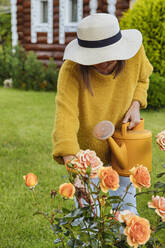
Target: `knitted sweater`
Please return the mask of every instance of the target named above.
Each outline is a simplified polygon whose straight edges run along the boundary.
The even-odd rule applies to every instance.
[[[54,147],[53,152],[53,157],[58,163],[63,163],[62,157],[66,155],[75,154],[81,149],[87,149],[94,150],[104,163],[109,163],[109,147],[107,141],[97,140],[93,135],[93,127],[99,122],[105,120],[109,120],[118,128],[122,122],[123,119],[131,104],[132,100],[137,100],[141,103],[141,108],[145,108],[147,104],[146,100],[147,98],[147,91],[149,84],[149,76],[152,72],[152,67],[145,54],[144,48],[142,45],[141,47],[135,56],[130,59],[126,60],[124,68],[115,79],[113,74],[105,75],[98,72],[90,66],[90,78],[92,87],[95,95],[93,97],[84,85],[80,72],[78,64],[72,61],[66,60],[63,64],[60,70],[58,82],[58,89],[56,99],[56,110],[55,125],[53,133],[53,143]]]

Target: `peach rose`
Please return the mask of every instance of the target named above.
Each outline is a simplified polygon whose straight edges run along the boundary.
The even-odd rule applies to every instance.
[[[119,177],[118,173],[114,170],[113,170],[111,166],[107,167],[103,167],[98,171],[98,175],[100,180],[100,184],[101,190],[105,193],[107,193],[110,189],[115,191],[116,190],[118,189],[119,185]]]
[[[151,231],[150,229],[150,225],[148,220],[144,218],[139,217],[139,216],[134,215],[127,219],[126,224],[126,228],[124,229],[124,233],[127,237],[127,243],[135,248],[136,248],[140,245],[142,245],[146,243],[149,240]]]
[[[69,183],[63,183],[65,184],[61,184],[59,188],[59,192],[63,197],[73,199],[74,193],[75,195],[75,188],[73,184]]]
[[[119,211],[118,218],[119,222],[123,223],[124,221],[126,224],[127,221],[130,217],[135,215],[135,214],[128,210],[122,210],[124,211]]]
[[[29,173],[26,175],[22,177],[26,180],[25,181],[26,186],[30,188],[31,189],[33,189],[37,184],[37,176],[36,175],[32,173]]]
[[[157,197],[152,196],[152,202],[148,202],[148,206],[149,208],[153,208],[157,209],[154,211],[161,217],[163,222],[165,222],[165,199],[164,197],[156,196]]]
[[[156,141],[159,146],[160,149],[164,151],[165,151],[165,130],[161,131],[161,132],[157,134],[156,139],[157,137]]]
[[[97,177],[97,173],[100,168],[103,167],[103,164],[99,157],[97,157],[95,152],[90,150],[80,150],[80,151],[76,156],[71,162],[71,164],[75,165],[73,167],[74,169],[79,171],[83,176],[85,176],[88,168],[91,167],[90,178],[95,178]]]
[[[151,186],[150,179],[151,181],[150,174],[147,168],[142,165],[138,165],[137,167],[133,167],[130,171],[131,175],[130,176],[130,181],[133,183],[134,187],[138,188],[140,192],[142,187],[149,188]]]

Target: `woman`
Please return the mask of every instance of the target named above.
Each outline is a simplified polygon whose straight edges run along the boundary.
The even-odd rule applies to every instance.
[[[117,18],[109,14],[102,13],[98,13],[85,18],[78,24],[77,38],[69,43],[66,48],[64,54],[64,62],[59,73],[58,86],[58,90],[56,100],[56,111],[55,126],[53,134],[53,139],[54,147],[53,156],[56,161],[63,164],[66,160],[70,160],[78,153],[80,149],[89,149],[95,151],[105,165],[110,162],[109,149],[107,142],[98,140],[93,137],[93,128],[99,121],[108,120],[112,122],[116,128],[120,128],[121,124],[130,121],[129,129],[135,127],[140,121],[140,108],[145,108],[147,104],[147,91],[149,83],[149,77],[152,71],[152,67],[147,58],[142,43],[142,34],[137,30],[120,30]],[[120,176],[120,189],[115,194],[123,195],[125,188],[130,182],[128,177]],[[136,200],[128,194],[129,202],[131,201],[135,206],[132,210],[136,213]],[[130,193],[134,194],[135,190],[132,185],[130,189]]]

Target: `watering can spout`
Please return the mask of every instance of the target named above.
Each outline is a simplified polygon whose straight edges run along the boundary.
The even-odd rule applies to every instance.
[[[128,164],[128,156],[127,149],[125,143],[122,143],[120,147],[111,136],[110,138],[109,136],[108,140],[111,150],[115,157],[118,162],[119,165],[121,169],[127,168]]]
[[[121,169],[127,168],[128,164],[128,160],[127,149],[125,143],[123,143],[120,145],[117,144],[115,140],[111,137],[113,134],[115,129],[113,124],[109,121],[103,121],[101,122],[100,122],[95,126],[94,131],[93,133],[95,137],[101,140],[103,140],[107,139],[112,152]]]

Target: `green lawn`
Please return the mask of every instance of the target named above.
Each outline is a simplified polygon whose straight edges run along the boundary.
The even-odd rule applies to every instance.
[[[66,178],[67,173],[64,167],[56,164],[51,158],[52,146],[51,135],[53,127],[55,108],[55,93],[33,92],[26,92],[13,89],[8,89],[0,88],[0,231],[0,247],[5,248],[46,248],[53,247],[53,236],[49,224],[40,216],[33,216],[34,208],[31,202],[31,192],[25,186],[23,176],[29,172],[35,173],[38,177],[39,184],[36,188],[36,192],[41,203],[41,209],[50,211],[55,206],[59,208],[63,205],[63,201],[58,195],[56,199],[50,199],[50,193],[51,189],[58,189],[59,184],[66,182]],[[146,111],[141,114],[145,120],[145,127],[153,131],[153,137],[159,132],[165,128],[165,109],[158,112],[150,112]],[[159,150],[153,139],[153,160],[152,183],[156,180],[156,174],[162,171],[161,165],[165,162],[165,153]],[[155,216],[152,210],[148,210],[146,205],[149,198],[148,194],[138,197],[138,209],[141,216],[154,220]],[[74,204],[73,200],[66,204]]]

